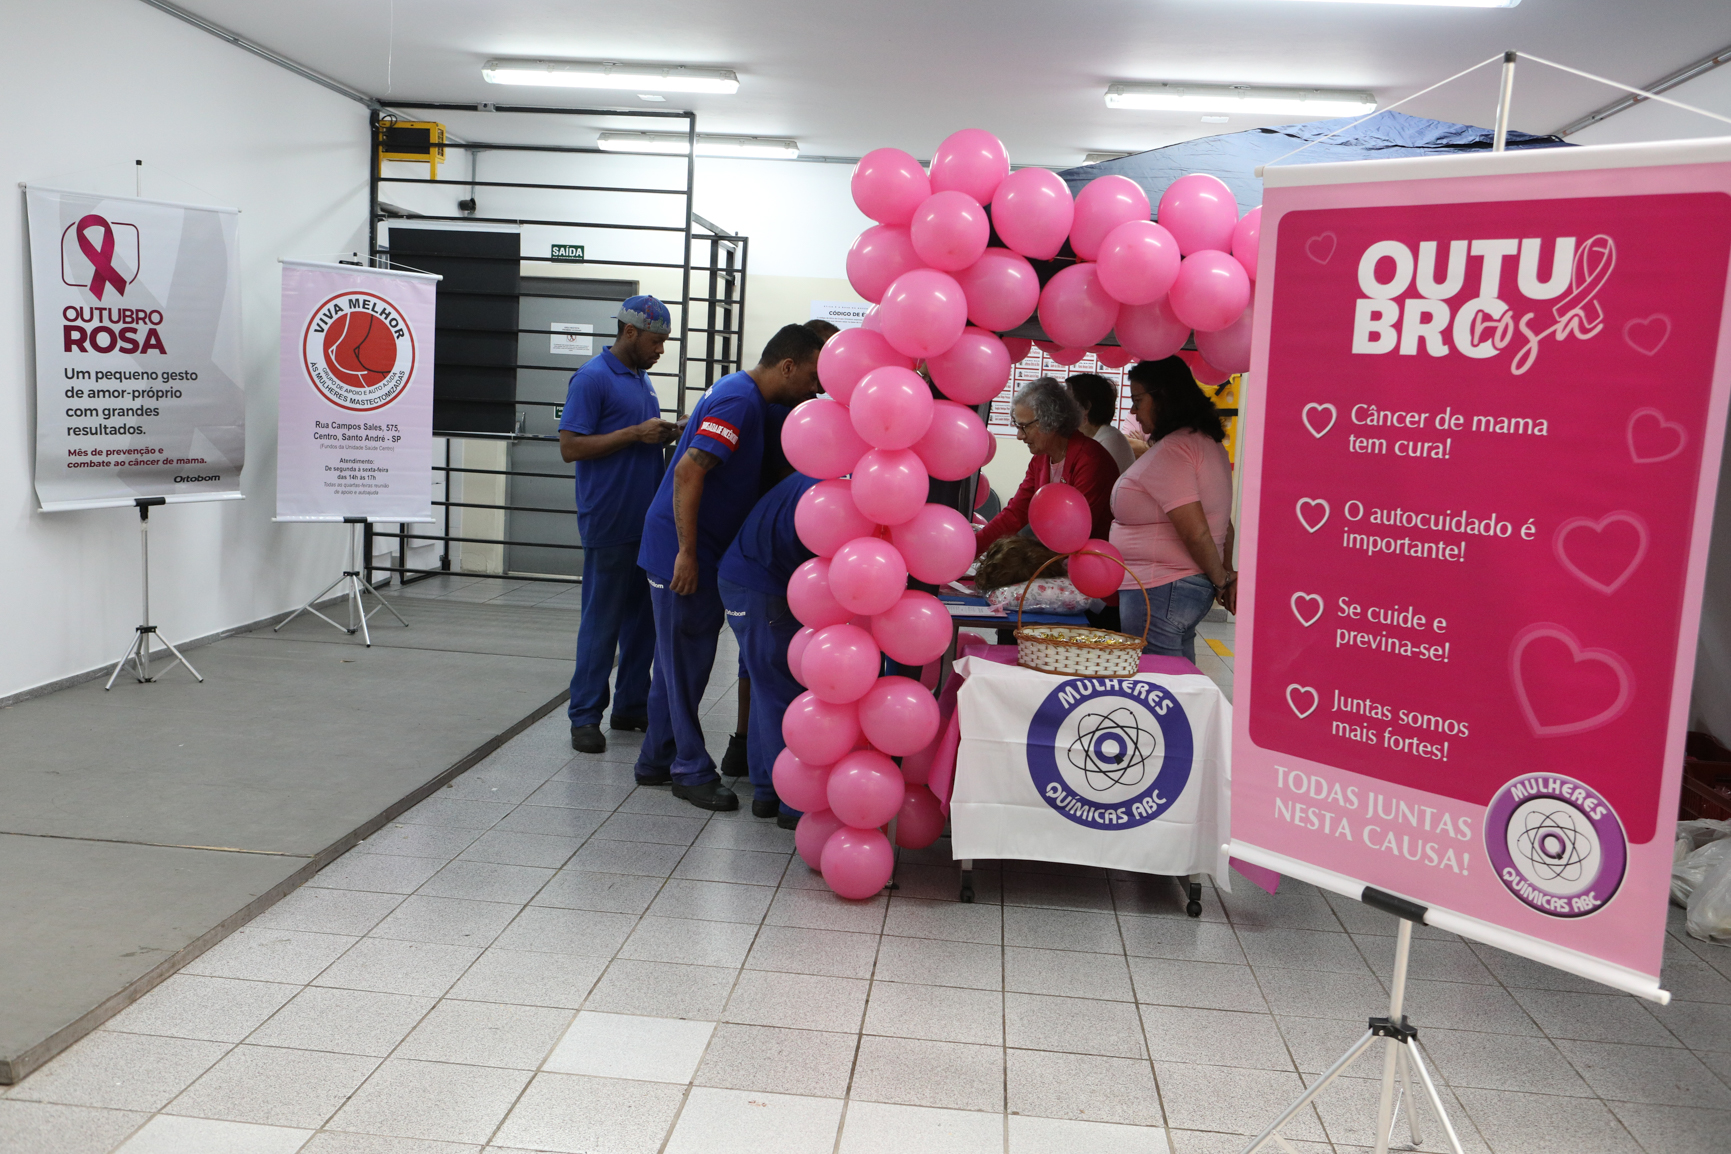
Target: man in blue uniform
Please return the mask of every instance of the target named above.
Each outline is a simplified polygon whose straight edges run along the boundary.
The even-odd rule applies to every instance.
[[[777,817],[786,829],[796,823],[800,814],[778,800],[771,777],[773,764],[785,745],[780,728],[788,704],[804,690],[794,678],[787,662],[789,643],[802,626],[789,609],[786,596],[788,582],[797,567],[815,554],[799,540],[793,519],[799,498],[819,480],[784,468],[787,475],[757,502],[723,557],[718,570],[718,584],[728,623],[738,640],[742,660],[753,687],[749,704],[747,763],[754,794],[752,813],[759,818]]]
[[[616,316],[620,327],[615,342],[572,375],[559,427],[561,458],[575,464],[576,501],[584,559],[579,632],[568,709],[573,750],[601,754],[607,746],[598,724],[609,700],[608,680],[617,654],[618,668],[610,727],[615,730],[646,730],[655,624],[646,576],[637,563],[644,521],[662,474],[662,445],[678,435],[676,426],[660,418],[660,401],[645,372],[658,361],[671,324],[667,307],[651,295],[626,299]]]
[[[649,700],[649,727],[634,770],[639,784],[673,783],[673,794],[703,809],[733,810],[738,798],[722,785],[706,748],[699,715],[725,613],[717,586],[717,565],[759,496],[767,405],[798,405],[819,392],[815,365],[823,341],[804,326],[788,325],[771,337],[756,368],[727,376],[715,384],[693,410],[645,521],[638,563],[649,575],[655,623],[655,662]]]

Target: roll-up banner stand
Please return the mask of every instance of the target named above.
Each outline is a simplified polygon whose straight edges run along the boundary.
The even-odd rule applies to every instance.
[[[43,512],[135,505],[137,499],[162,498],[169,502],[238,499],[245,448],[245,396],[241,379],[237,211],[27,186],[25,192],[30,243],[36,347],[36,493]]]
[[[436,276],[429,274],[283,259],[277,521],[342,522],[346,519],[414,523],[431,521],[433,362]]]
[[[1727,280],[1731,251],[1731,139],[1268,168],[1244,460],[1241,612],[1232,802],[1233,855],[1355,897],[1367,884],[1429,907],[1425,922],[1659,1002],[1659,977],[1687,713],[1727,399]]]

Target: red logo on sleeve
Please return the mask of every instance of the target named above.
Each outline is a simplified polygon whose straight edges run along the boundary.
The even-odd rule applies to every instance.
[[[740,438],[740,432],[735,426],[723,420],[708,416],[700,424],[697,431],[698,435],[706,435],[726,443],[732,448],[737,448]]]

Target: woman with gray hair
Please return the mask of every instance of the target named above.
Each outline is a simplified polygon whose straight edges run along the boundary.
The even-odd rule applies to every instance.
[[[1115,461],[1104,447],[1080,431],[1083,413],[1064,385],[1053,377],[1041,377],[1022,387],[1013,397],[1011,411],[1018,439],[1028,446],[1032,457],[1021,485],[1002,511],[976,534],[976,552],[982,552],[997,539],[1019,532],[1028,524],[1028,511],[1034,494],[1046,484],[1061,481],[1078,489],[1087,501],[1092,515],[1091,537],[1105,540],[1111,525],[1110,496],[1119,474]]]

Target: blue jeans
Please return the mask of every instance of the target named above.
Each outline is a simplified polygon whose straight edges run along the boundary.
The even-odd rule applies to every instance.
[[[804,690],[791,674],[787,660],[789,643],[801,627],[784,597],[764,593],[720,579],[719,588],[728,622],[738,641],[741,659],[752,685],[747,740],[749,774],[757,801],[776,797],[771,776],[774,762],[785,747],[781,728],[783,716],[790,702]],[[782,813],[798,814],[783,803]]]
[[[609,701],[609,676],[618,655],[614,717],[639,718],[646,715],[654,644],[654,623],[646,573],[636,564],[639,542],[614,546],[585,547],[579,630],[568,710],[571,726],[598,725]]]
[[[722,600],[716,586],[701,583],[692,595],[674,594],[659,577],[648,578],[655,625],[653,674],[648,699],[648,727],[635,768],[639,779],[653,778],[668,771],[680,785],[696,785],[718,780],[715,763],[708,753],[701,723],[702,699],[707,688],[724,619]]]
[[[1144,653],[1167,656],[1180,656],[1195,663],[1195,630],[1214,602],[1215,588],[1205,575],[1195,574],[1148,589],[1148,608],[1139,590],[1120,590],[1121,632],[1134,636],[1141,636],[1146,618],[1148,626]]]

